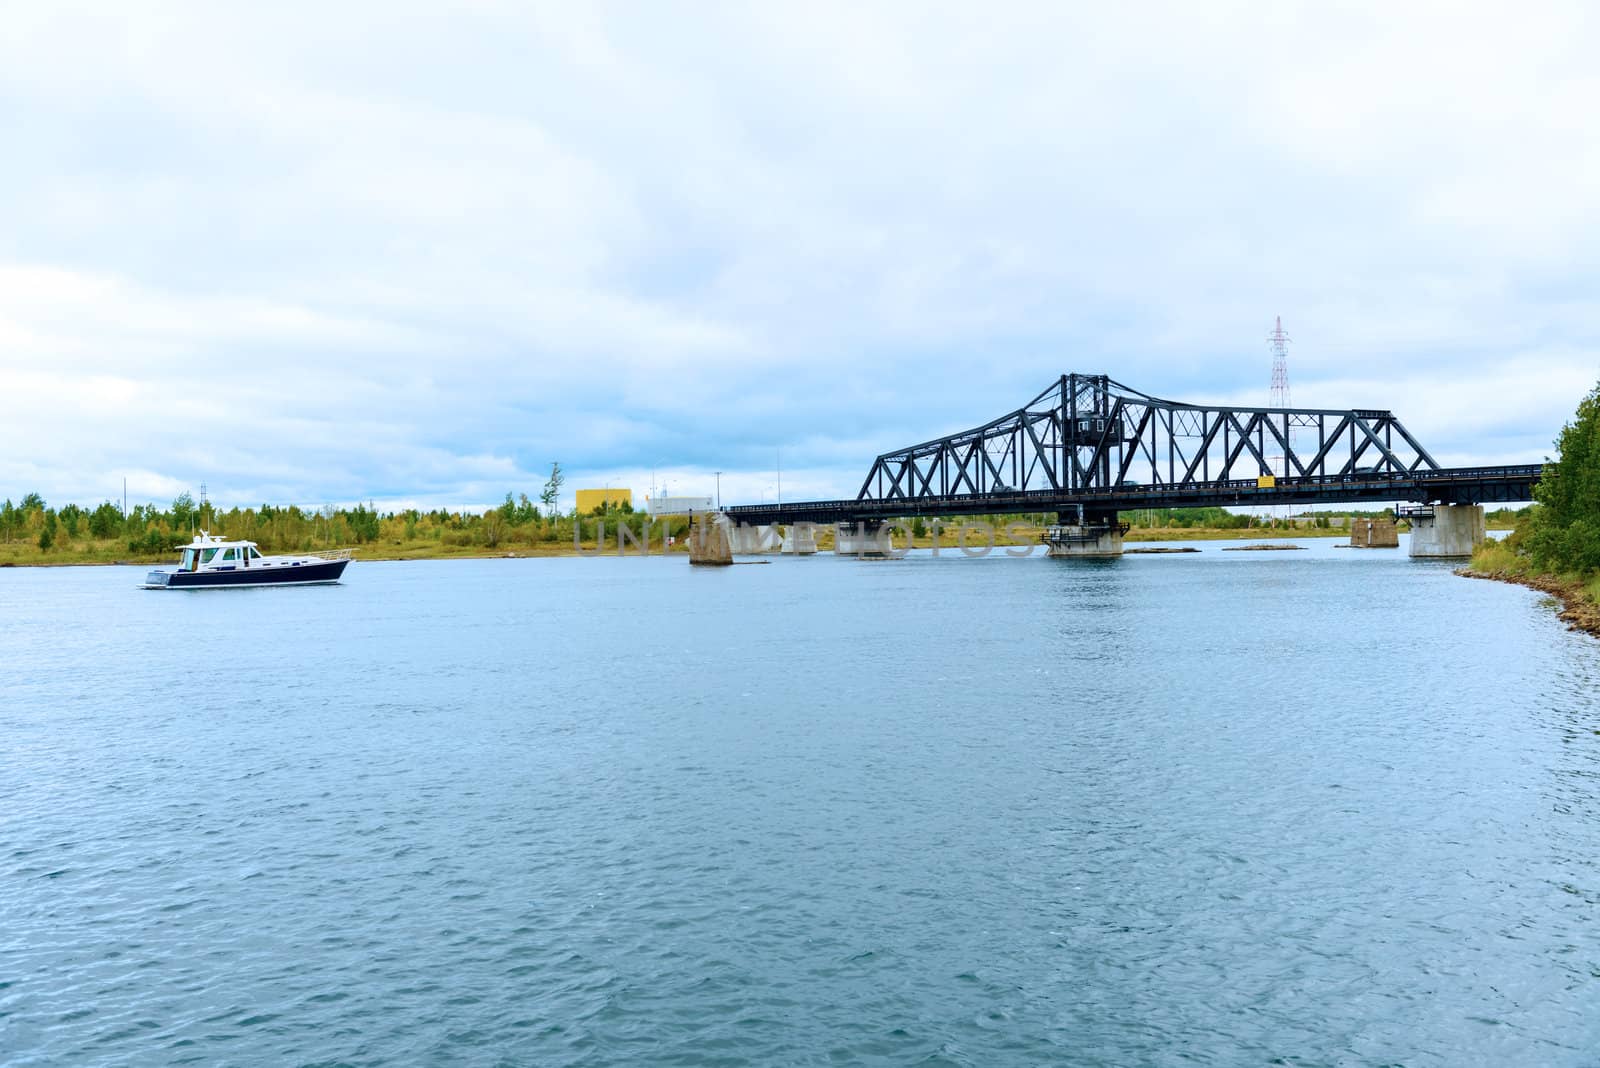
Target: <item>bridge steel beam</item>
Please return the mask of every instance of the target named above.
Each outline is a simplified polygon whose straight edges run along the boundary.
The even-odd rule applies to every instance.
[[[1101,375],[1069,374],[1017,410],[981,426],[881,455],[874,461],[856,500],[916,502],[965,494],[984,496],[1048,489],[1071,494],[1109,492],[1140,484],[1172,490],[1270,475],[1310,479],[1359,473],[1396,475],[1439,470],[1439,465],[1389,410],[1282,409],[1189,404],[1152,397]],[[1316,436],[1309,461],[1295,439]],[[1268,441],[1280,453],[1268,456]],[[1363,466],[1370,450],[1377,455]]]
[[[1400,477],[1363,475],[1335,476],[1319,479],[1277,479],[1274,487],[1264,487],[1255,479],[1201,484],[1177,490],[1137,487],[1104,493],[1068,494],[1047,490],[1018,493],[920,498],[914,503],[898,500],[864,502],[858,499],[738,506],[723,509],[736,521],[758,524],[901,518],[923,516],[1044,513],[1072,511],[1079,506],[1098,512],[1215,506],[1246,507],[1289,505],[1379,503],[1402,501],[1451,504],[1490,504],[1528,501],[1543,468],[1539,464],[1502,467],[1447,469]]]
[[[1191,404],[1162,399],[1134,390],[1105,375],[1066,374],[1024,406],[983,425],[878,456],[853,500],[731,508],[729,514],[749,523],[1060,511],[1082,507],[1099,511],[1217,505],[1246,506],[1401,501],[1473,504],[1529,500],[1539,466],[1443,469],[1390,410],[1287,409]]]

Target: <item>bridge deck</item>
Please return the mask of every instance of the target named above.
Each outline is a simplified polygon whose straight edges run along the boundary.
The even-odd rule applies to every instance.
[[[1083,509],[1097,513],[1148,509],[1217,506],[1256,507],[1278,505],[1409,501],[1419,503],[1484,504],[1528,501],[1542,470],[1541,464],[1494,467],[1422,470],[1402,475],[1383,473],[1292,478],[1278,477],[1275,487],[1263,488],[1253,479],[1169,487],[1125,485],[1110,491],[1066,493],[1048,490],[937,497],[841,500],[736,506],[723,509],[733,520],[753,525],[804,522],[822,523],[921,516],[1032,513]]]

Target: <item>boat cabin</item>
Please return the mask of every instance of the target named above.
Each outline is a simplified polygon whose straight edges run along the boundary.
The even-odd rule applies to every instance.
[[[195,536],[194,543],[183,547],[179,571],[190,572],[247,568],[263,558],[255,543],[246,541],[229,541],[203,532]]]

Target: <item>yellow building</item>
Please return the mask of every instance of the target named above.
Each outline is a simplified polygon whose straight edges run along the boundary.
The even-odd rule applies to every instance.
[[[619,507],[625,503],[632,508],[632,489],[622,488],[618,489],[606,488],[604,489],[580,489],[576,491],[576,508],[579,515],[589,515],[598,507],[606,506]]]

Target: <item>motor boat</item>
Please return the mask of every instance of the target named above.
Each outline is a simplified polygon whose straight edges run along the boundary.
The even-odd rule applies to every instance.
[[[350,549],[279,556],[262,555],[253,541],[228,539],[201,530],[190,544],[181,546],[181,561],[175,569],[155,569],[147,574],[143,589],[161,589],[229,588],[337,583],[352,557]]]

